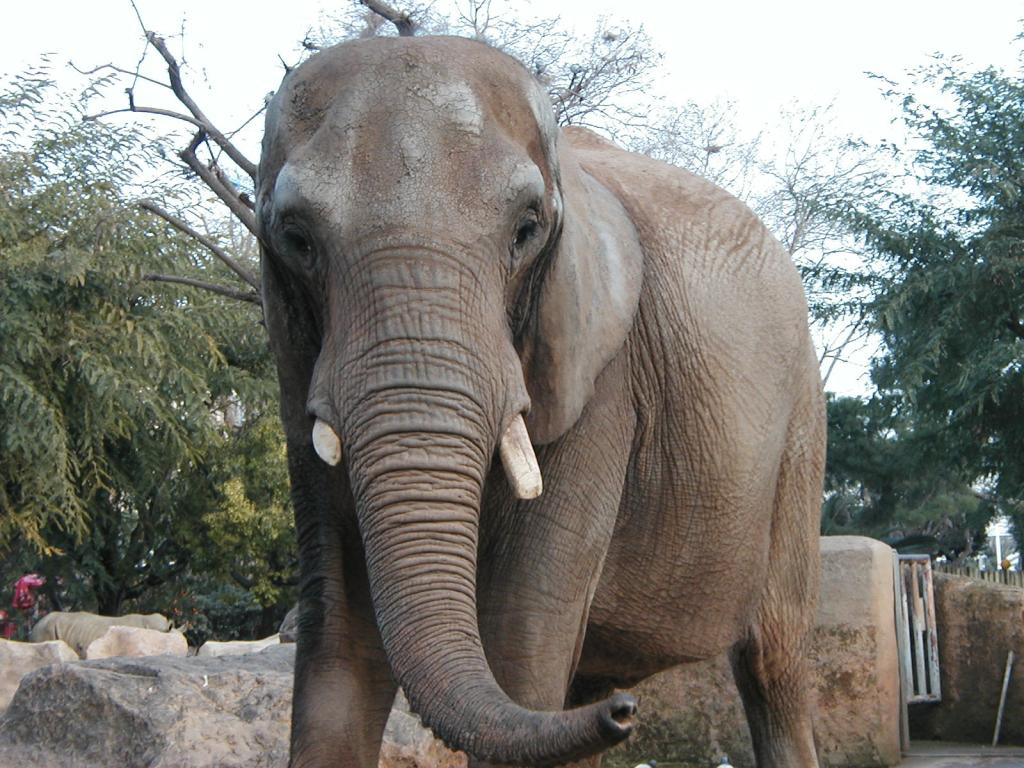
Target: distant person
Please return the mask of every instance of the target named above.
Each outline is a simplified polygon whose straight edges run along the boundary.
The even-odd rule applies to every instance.
[[[46,578],[33,573],[24,575],[15,582],[12,607],[23,616],[24,631],[28,632],[39,618],[40,610],[40,598],[36,595],[36,591],[46,584]]]

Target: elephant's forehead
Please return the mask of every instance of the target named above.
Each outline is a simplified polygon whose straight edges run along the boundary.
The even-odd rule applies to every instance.
[[[466,82],[431,82],[423,84],[412,84],[407,89],[408,100],[412,103],[423,101],[421,108],[426,109],[429,114],[443,115],[447,124],[456,130],[479,136],[482,132],[484,121],[483,108],[473,90]]]
[[[488,126],[485,114],[469,86],[446,83],[418,92],[419,107],[390,108],[375,106],[360,116],[352,112],[327,121],[305,145],[294,150],[279,177],[276,196],[279,204],[284,204],[283,192],[290,189],[325,217],[343,226],[354,215],[368,223],[367,217],[384,219],[393,223],[406,216],[420,217],[428,210],[435,221],[446,217],[480,218],[482,208],[492,205],[500,207],[512,201],[525,186],[543,194],[543,176],[524,146]],[[430,120],[420,116],[426,104]]]

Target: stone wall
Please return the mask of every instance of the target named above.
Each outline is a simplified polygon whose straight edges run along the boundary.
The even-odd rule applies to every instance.
[[[1016,659],[1009,687],[999,743],[1024,745],[1024,589],[946,574],[936,573],[934,577],[938,634],[940,679],[942,700],[936,704],[914,704],[910,708],[911,739],[939,739],[950,741],[991,743],[1008,651],[1013,650]]]
[[[826,537],[821,540],[822,566],[822,592],[808,656],[816,689],[815,730],[823,765],[850,768],[896,765],[900,760],[898,668],[893,608],[892,549],[877,541],[861,537]],[[662,673],[636,688],[641,700],[639,726],[634,737],[610,754],[608,766],[635,765],[641,758],[712,765],[725,753],[736,768],[754,766],[749,731],[727,661],[724,657]]]

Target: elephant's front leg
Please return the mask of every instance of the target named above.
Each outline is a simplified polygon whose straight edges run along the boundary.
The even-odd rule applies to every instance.
[[[307,485],[297,484],[294,492],[302,570],[291,740],[291,768],[375,768],[378,764],[381,741],[396,691],[373,615],[362,549],[354,521],[349,524],[332,499],[347,498],[348,489],[344,478],[333,477],[327,492],[314,493],[315,481]]]
[[[478,607],[480,628],[487,659],[498,682],[514,701],[526,707],[542,710],[561,710],[565,704],[568,688],[580,656],[590,603],[597,586],[619,508],[633,431],[633,415],[622,397],[601,396],[600,390],[571,434],[539,452],[546,490],[535,502],[512,502],[507,496],[499,467],[491,474],[488,483],[490,502],[483,513],[478,586]]]

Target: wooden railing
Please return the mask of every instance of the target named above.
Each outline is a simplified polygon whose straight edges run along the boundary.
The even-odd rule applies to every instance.
[[[952,565],[941,563],[933,563],[932,567],[937,572],[973,578],[995,583],[1002,584],[1024,588],[1024,572],[1018,571],[988,570],[982,571],[976,566]]]

